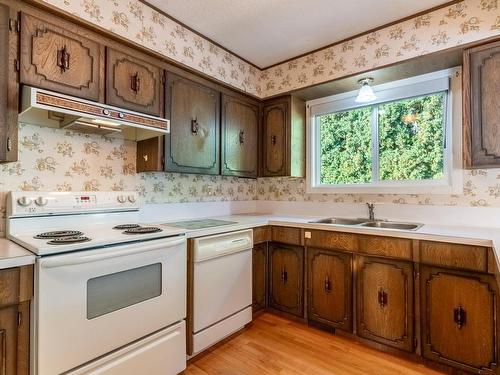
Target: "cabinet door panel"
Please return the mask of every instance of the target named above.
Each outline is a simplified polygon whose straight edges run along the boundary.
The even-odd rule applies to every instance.
[[[222,174],[245,177],[257,177],[258,171],[258,138],[259,110],[258,106],[232,97],[228,95],[223,95],[222,102]]]
[[[14,305],[0,309],[0,375],[4,375],[17,374],[17,350],[18,340],[17,333],[18,311],[17,305]]]
[[[413,264],[404,262],[393,261],[364,257],[358,257],[357,292],[357,315],[358,335],[391,346],[407,351],[413,351],[413,318]]]
[[[253,265],[253,278],[252,282],[253,286],[253,311],[256,312],[265,308],[266,307],[267,293],[267,243],[262,243],[254,245],[252,261]]]
[[[166,153],[165,165],[167,171],[176,172],[212,174],[219,174],[219,129],[220,95],[217,91],[176,75],[169,73],[167,77],[167,95],[166,100],[167,108],[166,113],[171,122],[171,133],[165,136],[166,143],[165,147]]]
[[[108,47],[107,52],[107,65],[106,102],[111,105],[157,116],[161,116],[163,112],[163,97],[164,93],[162,81],[163,73],[163,69],[155,65],[115,50]]]
[[[309,319],[338,328],[348,331],[352,331],[352,255],[324,250],[308,248],[308,277]]]
[[[288,102],[284,102],[264,107],[263,112],[263,149],[264,153],[263,162],[263,176],[286,176],[287,172],[287,150],[288,144],[287,139],[288,137],[287,132],[289,107]]]
[[[269,305],[275,309],[299,316],[303,316],[303,248],[283,245],[274,243],[269,246]]]
[[[21,69],[20,78],[22,83],[88,99],[96,101],[102,98],[101,83],[102,85],[104,47],[98,43],[81,35],[83,31],[74,25],[73,32],[26,14],[22,14],[21,45]]]
[[[18,58],[18,35],[15,31],[10,29],[9,25],[10,19],[16,19],[17,15],[15,11],[10,9],[5,4],[0,4],[0,45],[4,47],[0,49],[0,162],[9,162],[17,160],[17,132],[19,96],[18,94],[19,86],[15,66],[15,62]]]
[[[472,274],[436,268],[423,267],[421,283],[422,313],[423,343],[423,355],[430,359],[438,361],[476,373],[495,373],[498,365],[497,328],[497,290],[494,278],[488,275]]]
[[[497,42],[474,48],[465,52],[464,88],[465,146],[465,153],[466,165],[474,167],[498,167],[500,163],[500,109],[498,105],[500,101],[500,42]]]

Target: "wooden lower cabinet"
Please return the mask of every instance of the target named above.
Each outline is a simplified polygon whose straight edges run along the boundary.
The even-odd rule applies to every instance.
[[[268,250],[269,252],[269,307],[301,317],[303,316],[303,284],[304,251],[303,247],[279,244],[280,243],[271,243]]]
[[[358,256],[357,261],[358,270],[357,277],[357,334],[361,337],[365,338],[399,349],[410,352],[414,350],[414,281],[413,264],[409,262],[390,260],[370,257]]]
[[[267,243],[254,244],[252,255],[253,276],[252,281],[252,288],[253,310],[254,313],[266,308],[267,303]]]
[[[489,275],[463,272],[431,267],[422,267],[421,272],[422,349],[423,357],[449,365],[477,374],[495,374],[498,370],[497,286],[494,277]]]
[[[308,320],[315,321],[336,328],[352,332],[352,254],[312,248],[307,248],[308,297]]]

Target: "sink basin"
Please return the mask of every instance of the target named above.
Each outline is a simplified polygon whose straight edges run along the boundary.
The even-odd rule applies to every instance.
[[[375,221],[371,222],[366,222],[360,225],[365,227],[380,228],[388,229],[405,230],[416,230],[422,226],[421,224],[411,223],[390,222],[380,221]]]
[[[341,225],[357,225],[362,224],[367,222],[367,220],[365,219],[359,219],[341,218],[337,218],[333,217],[331,218],[327,218],[315,221],[310,222],[313,223],[330,224]]]

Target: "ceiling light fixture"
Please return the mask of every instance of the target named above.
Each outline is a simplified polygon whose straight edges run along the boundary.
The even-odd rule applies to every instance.
[[[358,81],[358,84],[362,85],[361,86],[358,95],[355,100],[358,103],[365,103],[373,101],[377,98],[373,91],[372,87],[370,85],[375,80],[372,78],[364,78]]]

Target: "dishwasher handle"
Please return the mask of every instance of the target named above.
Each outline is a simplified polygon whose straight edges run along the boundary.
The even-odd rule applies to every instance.
[[[253,230],[245,230],[243,231],[231,232],[218,235],[204,237],[195,239],[193,248],[194,254],[194,262],[200,262],[215,258],[232,254],[251,249],[253,248]]]

